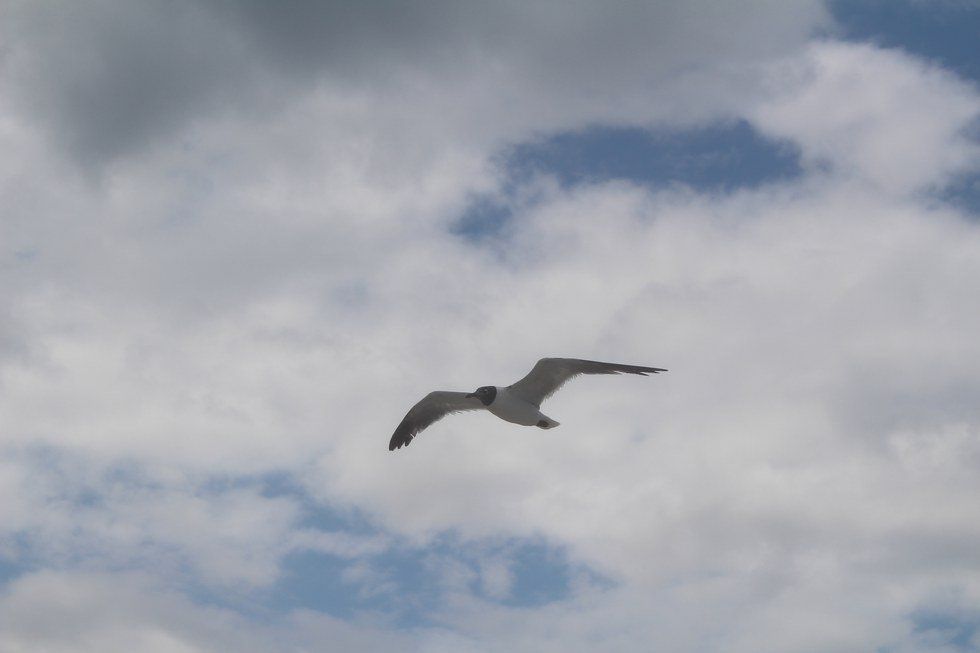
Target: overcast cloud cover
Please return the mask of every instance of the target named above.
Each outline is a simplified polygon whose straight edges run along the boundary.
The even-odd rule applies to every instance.
[[[847,4],[802,0],[624,2],[366,3],[4,0],[0,7],[0,651],[453,651],[946,652],[980,650],[980,227],[978,194],[980,99],[976,67],[853,29]],[[588,378],[569,385],[546,408],[563,426],[547,433],[510,427],[484,414],[465,414],[435,425],[409,449],[387,453],[387,438],[408,407],[429,389],[510,383],[546,354],[670,367],[658,378]],[[598,160],[572,181],[545,165],[528,165],[531,151],[642,133],[677,147],[726,134],[742,135],[685,161],[717,178],[612,173]],[[967,1],[896,4],[950,24],[977,24],[980,7]],[[734,183],[766,154],[786,168],[752,183]],[[884,3],[860,3],[864,23],[890,12]]]

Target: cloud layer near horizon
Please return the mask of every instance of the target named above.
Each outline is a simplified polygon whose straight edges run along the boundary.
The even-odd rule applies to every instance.
[[[429,6],[419,13],[238,4],[115,5],[6,5],[0,100],[0,293],[0,410],[2,434],[0,552],[12,571],[0,601],[0,650],[311,650],[328,641],[350,650],[639,650],[652,642],[677,651],[955,650],[948,629],[977,622],[980,465],[980,233],[976,218],[942,201],[942,188],[978,168],[976,87],[903,52],[811,37],[834,26],[819,3],[675,4],[603,15],[585,3],[559,15],[551,5]],[[799,152],[801,176],[723,193],[612,180],[564,187],[545,172],[507,189],[500,152],[510,145],[599,123],[673,130],[740,120]],[[564,426],[544,434],[508,428],[479,413],[441,422],[407,450],[387,455],[386,439],[406,408],[428,389],[509,383],[543,355],[568,355],[669,367],[661,377],[589,379],[568,386],[545,409]],[[281,606],[274,595],[289,555],[309,550],[341,560],[340,582],[367,605],[391,605],[402,588],[377,560],[399,547],[418,552],[437,590],[411,617],[368,608],[349,615]],[[500,542],[541,541],[574,564],[566,592],[540,605],[514,605],[516,563]],[[452,227],[475,195],[505,198],[514,214],[499,234],[476,240],[454,235]],[[369,528],[309,523],[310,507],[365,519]],[[462,565],[454,546],[487,554],[485,565]],[[270,492],[268,478],[289,478],[290,492]],[[455,545],[433,547],[448,532]]]

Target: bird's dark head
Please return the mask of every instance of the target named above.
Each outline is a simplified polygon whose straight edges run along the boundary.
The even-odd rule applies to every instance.
[[[474,397],[479,399],[485,406],[489,406],[494,400],[496,398],[497,390],[494,386],[484,386],[479,388],[473,393],[466,395],[466,398]]]

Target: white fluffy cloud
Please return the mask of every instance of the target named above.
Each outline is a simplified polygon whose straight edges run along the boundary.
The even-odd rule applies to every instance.
[[[798,57],[778,67],[771,78],[777,98],[768,98],[755,114],[756,122],[764,131],[800,144],[806,161],[815,166],[828,165],[846,179],[878,185],[890,195],[910,193],[948,182],[955,173],[975,167],[980,159],[979,147],[962,133],[976,117],[976,90],[938,67],[932,67],[898,51],[883,51],[870,46],[813,45],[808,57]]]
[[[326,646],[340,650],[378,651],[417,646],[417,637],[387,633],[380,629],[345,623],[325,615],[299,612],[281,625],[257,623],[229,610],[194,603],[165,583],[142,574],[64,573],[46,571],[27,575],[10,584],[0,597],[0,652],[17,653],[42,650],[54,653],[72,653],[140,650],[152,653],[216,653],[230,650],[252,652],[318,650]]]
[[[979,532],[980,396],[980,232],[975,221],[926,194],[977,165],[976,145],[964,134],[980,112],[980,98],[970,85],[898,51],[806,39],[826,19],[819,3],[757,3],[733,12],[715,3],[676,3],[625,14],[598,31],[593,8],[581,6],[559,23],[548,9],[434,8],[411,17],[317,9],[270,15],[265,5],[216,9],[187,4],[161,22],[157,5],[7,5],[0,101],[0,293],[0,414],[3,443],[0,555],[38,569],[8,584],[0,608],[0,650],[304,650],[327,638],[363,650],[636,650],[656,641],[665,650],[787,651],[872,649],[943,650],[944,638],[915,624],[915,615],[932,610],[970,618],[980,592]],[[480,568],[481,600],[448,567],[433,625],[401,630],[377,615],[353,623],[301,611],[259,625],[231,608],[203,608],[184,593],[183,580],[240,591],[272,584],[286,555],[307,548],[358,561],[397,539],[421,547],[446,530],[478,549],[483,539],[541,537],[612,584],[574,583],[567,599],[535,608],[505,607],[516,581],[506,556]],[[494,153],[533,135],[591,124],[689,124],[734,117],[798,147],[805,167],[801,178],[721,195],[680,188],[657,191],[617,181],[566,189],[540,177],[499,238],[474,243],[448,232],[472,194],[499,188]],[[510,429],[479,413],[441,421],[404,452],[387,454],[386,438],[409,405],[432,387],[467,388],[516,379],[541,355],[566,355],[665,366],[672,371],[659,377],[585,379],[569,386],[545,407],[563,426],[547,433]],[[326,505],[367,514],[381,536],[312,531],[295,496],[269,497],[253,479],[270,472],[290,474]],[[345,578],[382,592],[377,570],[355,562]],[[215,491],[210,480],[247,479]]]

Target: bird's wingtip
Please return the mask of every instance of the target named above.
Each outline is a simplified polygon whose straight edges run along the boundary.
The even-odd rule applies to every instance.
[[[646,367],[637,367],[631,370],[623,370],[625,371],[645,376],[652,374],[657,374],[663,372],[667,372],[668,370],[664,368]]]
[[[402,447],[403,446],[408,446],[411,442],[413,438],[412,436],[408,436],[399,438],[397,434],[393,436],[389,444],[389,451],[393,451]]]

